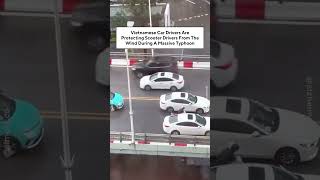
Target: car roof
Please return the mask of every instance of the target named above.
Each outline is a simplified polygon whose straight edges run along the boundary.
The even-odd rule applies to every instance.
[[[257,180],[255,179],[264,180],[273,180],[273,172],[271,168],[271,166],[263,164],[253,163],[235,163],[231,164],[223,165],[216,167],[217,171],[216,173],[217,179],[216,177],[217,180],[224,179],[232,179],[251,180]],[[261,178],[261,177],[265,177],[266,178]],[[249,174],[249,170],[251,171]]]
[[[160,77],[167,77],[172,78],[173,74],[172,72],[158,72],[158,77],[157,75],[158,79]]]
[[[214,119],[225,118],[235,119],[240,120],[247,120],[248,116],[249,116],[250,106],[249,100],[245,98],[234,97],[222,96],[214,96],[213,99],[213,106],[211,106],[212,110],[214,114]]]
[[[184,92],[172,92],[171,95],[171,99],[179,99],[177,98],[182,99],[187,99],[188,98],[188,94],[190,93]]]
[[[184,122],[188,120],[190,120],[187,122],[195,122],[195,114],[193,113],[181,113],[179,114],[178,115],[178,119],[177,117],[179,123],[180,122]],[[191,118],[193,119],[190,119]]]

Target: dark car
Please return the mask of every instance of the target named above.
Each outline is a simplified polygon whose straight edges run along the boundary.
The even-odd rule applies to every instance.
[[[146,75],[150,75],[155,73],[158,72],[171,72],[176,73],[178,72],[177,61],[171,58],[171,60],[161,60],[158,58],[153,58],[151,59],[142,61],[137,63],[132,66],[132,70],[136,75],[136,76],[140,78]]]
[[[87,45],[90,50],[99,51],[109,47],[110,34],[109,15],[109,4],[103,1],[101,2],[90,3],[82,4],[76,6],[72,13],[71,24],[78,32],[80,32],[82,36],[86,38]]]

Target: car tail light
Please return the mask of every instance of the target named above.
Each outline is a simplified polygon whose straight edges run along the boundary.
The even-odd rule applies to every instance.
[[[166,103],[161,101],[161,104],[165,104]]]
[[[217,68],[224,70],[226,70],[232,66],[232,62],[229,62],[229,63],[219,66],[214,66]]]
[[[166,127],[171,127],[168,125],[163,125]]]
[[[179,85],[180,84],[184,81],[182,80],[183,81],[178,81]]]

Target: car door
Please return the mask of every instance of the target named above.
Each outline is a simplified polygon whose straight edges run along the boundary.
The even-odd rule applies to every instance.
[[[189,135],[199,135],[198,133],[200,128],[199,125],[193,122],[180,122],[182,123],[177,123],[177,126],[179,126],[178,129],[180,133],[180,134]]]
[[[181,99],[181,102],[180,102],[185,109],[185,111],[190,112],[194,112],[195,111],[193,105],[192,107],[192,103],[187,100],[183,99]]]
[[[213,149],[214,155],[216,155],[226,148],[229,147],[230,143],[238,143],[240,147],[242,146],[240,141],[239,143],[239,138],[242,135],[238,131],[239,126],[238,121],[230,119],[224,118],[213,118],[212,125],[213,135],[214,139],[210,142],[213,144]],[[240,148],[239,151],[237,152],[240,152]]]
[[[174,87],[174,81],[170,78],[163,78],[163,89],[170,89],[173,85]]]
[[[155,89],[162,89],[163,85],[163,78],[159,77],[161,78],[157,78],[152,81],[152,88]]]
[[[172,99],[170,102],[169,106],[173,107],[175,111],[179,110],[183,107],[181,103],[180,104],[180,99]]]
[[[153,73],[159,72],[156,62],[150,62],[147,64],[146,73],[151,74],[155,74]]]

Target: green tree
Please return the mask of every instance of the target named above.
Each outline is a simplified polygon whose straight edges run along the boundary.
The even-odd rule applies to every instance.
[[[147,0],[125,0],[125,4],[128,4],[127,11],[132,15],[131,20],[135,21],[135,26],[148,26],[149,22],[149,3],[148,5],[149,1]],[[151,5],[154,6],[156,5],[156,0],[151,0]],[[152,15],[152,23],[154,19],[153,20],[154,15]],[[157,23],[156,23],[152,25],[155,26],[156,26]]]
[[[111,18],[111,26],[112,28],[121,27],[125,27],[127,26],[126,22],[127,24],[128,19],[124,11],[119,11],[121,12],[117,12],[114,17]]]

